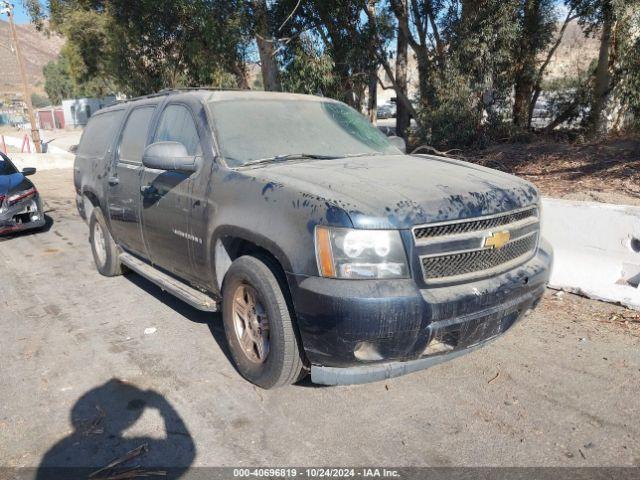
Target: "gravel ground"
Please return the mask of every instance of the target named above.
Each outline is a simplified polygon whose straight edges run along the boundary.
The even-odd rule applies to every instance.
[[[69,464],[89,458],[98,467],[146,442],[149,448],[146,456],[185,466],[297,465],[478,466],[587,466],[640,465],[640,332],[637,314],[615,306],[549,291],[537,311],[503,337],[480,351],[431,369],[381,383],[350,387],[316,388],[308,383],[273,391],[258,390],[238,376],[226,355],[220,318],[188,307],[134,274],[109,280],[95,271],[88,243],[88,230],[75,211],[70,169],[39,172],[34,178],[47,203],[52,224],[43,232],[21,235],[0,242],[0,462],[0,466],[37,466],[57,461]]]

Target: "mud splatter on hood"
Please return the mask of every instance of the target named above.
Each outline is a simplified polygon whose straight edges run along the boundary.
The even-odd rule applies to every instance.
[[[431,156],[374,156],[344,159],[292,162],[270,165],[260,168],[259,176],[263,180],[286,186],[308,194],[321,196],[342,209],[348,214],[354,226],[360,228],[409,228],[418,224],[447,220],[454,220],[498,213],[533,204],[538,201],[538,193],[532,184],[509,174],[463,162]]]

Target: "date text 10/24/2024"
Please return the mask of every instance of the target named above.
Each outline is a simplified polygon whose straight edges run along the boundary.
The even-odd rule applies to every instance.
[[[241,469],[233,469],[233,478],[254,477],[283,478],[355,478],[359,477],[366,478],[399,478],[400,474],[397,470],[384,468],[299,468],[255,468],[253,469],[247,468]]]

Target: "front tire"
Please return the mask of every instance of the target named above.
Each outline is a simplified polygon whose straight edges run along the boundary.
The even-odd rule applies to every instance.
[[[123,269],[118,257],[118,249],[110,233],[101,210],[96,207],[92,212],[89,224],[90,230],[90,242],[93,256],[98,272],[107,277],[117,276],[123,274]]]
[[[234,261],[225,276],[223,287],[223,319],[226,337],[236,368],[243,377],[258,386],[269,389],[291,384],[299,380],[303,369],[303,361],[300,345],[285,294],[272,269],[268,266],[269,260],[248,256],[243,256]]]

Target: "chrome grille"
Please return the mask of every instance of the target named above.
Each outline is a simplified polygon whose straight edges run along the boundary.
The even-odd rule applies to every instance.
[[[535,253],[539,238],[539,213],[536,205],[522,209],[490,216],[451,222],[416,226],[413,230],[416,251],[426,284],[438,284],[470,281],[506,271],[528,261]]]
[[[538,217],[538,210],[535,206],[521,211],[507,213],[490,217],[451,223],[439,224],[417,227],[413,230],[414,236],[417,240],[442,236],[461,234],[490,229],[492,229],[531,218],[533,219]]]
[[[481,271],[486,271],[502,265],[508,264],[519,259],[526,259],[537,246],[537,234],[528,236],[511,242],[501,249],[488,249],[438,256],[422,258],[423,271],[426,279],[440,279],[444,277],[453,277]]]

